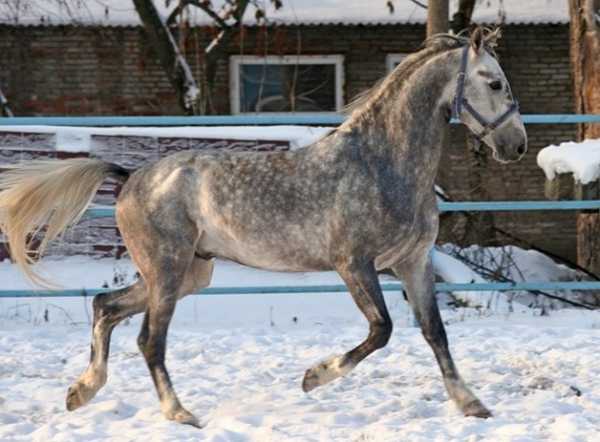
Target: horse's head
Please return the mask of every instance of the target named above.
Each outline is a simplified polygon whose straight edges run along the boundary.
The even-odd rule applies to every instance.
[[[519,112],[517,103],[512,96],[511,90],[505,75],[498,62],[488,49],[494,46],[498,33],[492,32],[485,35],[481,28],[477,28],[472,34],[468,45],[461,49],[460,67],[452,109],[453,119],[457,119],[464,123],[475,136],[492,148],[496,160],[503,162],[517,161],[522,158],[527,149],[527,135]]]

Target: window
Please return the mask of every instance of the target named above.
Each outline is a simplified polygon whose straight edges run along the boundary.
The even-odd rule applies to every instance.
[[[403,54],[397,53],[395,54],[388,54],[386,58],[386,63],[387,73],[389,73],[409,55],[407,54]]]
[[[340,111],[343,105],[343,55],[329,55],[327,56],[232,56],[230,62],[230,88],[232,113],[273,113],[296,112],[333,112]]]

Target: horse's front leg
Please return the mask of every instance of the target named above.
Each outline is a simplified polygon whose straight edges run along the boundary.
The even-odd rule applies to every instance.
[[[305,393],[344,375],[350,371],[361,361],[374,351],[385,346],[390,338],[392,330],[392,323],[381,290],[373,262],[358,262],[354,261],[344,263],[336,269],[346,284],[355,302],[369,322],[369,335],[360,345],[348,352],[325,360],[306,371],[302,386]]]
[[[465,416],[474,416],[484,418],[490,417],[491,414],[481,402],[469,389],[460,376],[450,353],[446,334],[437,303],[434,291],[434,275],[429,254],[424,255],[392,267],[396,276],[404,282],[407,295],[417,320],[420,325],[424,337],[432,349],[439,365],[448,394]]]

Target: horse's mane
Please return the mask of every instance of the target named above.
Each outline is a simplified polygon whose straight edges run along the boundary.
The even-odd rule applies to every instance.
[[[358,110],[365,110],[371,106],[369,104],[391,92],[387,86],[392,82],[396,83],[396,88],[403,88],[407,79],[421,66],[430,59],[444,52],[468,45],[471,39],[463,35],[443,34],[437,34],[425,40],[420,49],[416,52],[408,56],[390,73],[379,80],[370,88],[360,93],[350,102],[343,108],[343,113],[348,115]],[[500,36],[500,28],[493,29],[483,28],[481,30],[484,34],[484,47],[492,56],[497,57],[494,49]]]

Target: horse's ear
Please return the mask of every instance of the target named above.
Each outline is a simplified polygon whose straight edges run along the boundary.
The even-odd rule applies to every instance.
[[[490,30],[484,38],[484,42],[486,46],[493,49],[497,47],[498,45],[498,41],[502,36],[501,28],[499,27],[494,28],[496,29]]]
[[[483,47],[484,41],[484,34],[482,28],[478,26],[478,27],[475,28],[471,34],[470,41],[470,45],[478,55],[481,51]]]

